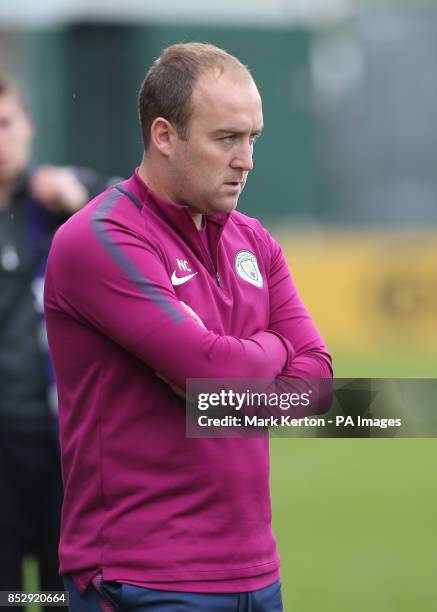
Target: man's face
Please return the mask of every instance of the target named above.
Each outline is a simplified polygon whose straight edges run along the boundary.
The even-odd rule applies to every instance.
[[[9,182],[15,180],[24,169],[29,161],[32,136],[32,125],[30,119],[26,113],[17,95],[10,93],[0,94],[0,184]]]
[[[172,197],[175,201],[189,205],[194,211],[206,214],[233,211],[236,207],[239,196],[244,187],[249,172],[253,166],[252,158],[254,141],[263,128],[263,120],[261,98],[253,81],[249,76],[241,71],[229,70],[218,76],[212,73],[203,74],[198,80],[193,90],[193,111],[189,122],[187,140],[183,140],[178,137],[170,160],[174,190]]]

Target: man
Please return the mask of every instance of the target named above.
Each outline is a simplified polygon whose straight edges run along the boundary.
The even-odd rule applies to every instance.
[[[330,359],[323,342],[294,287],[279,247],[259,222],[234,211],[252,165],[253,146],[263,127],[261,99],[250,73],[236,58],[211,45],[191,43],[168,47],[149,70],[139,93],[139,108],[145,152],[140,167],[130,179],[103,193],[64,225],[56,234],[49,259],[45,299],[49,338],[59,389],[62,458],[65,492],[60,550],[61,570],[70,593],[71,610],[97,610],[102,601],[121,610],[246,610],[269,611],[282,610],[279,576],[279,561],[271,528],[267,439],[188,439],[185,435],[184,405],[178,390],[185,390],[186,378],[272,378],[280,376],[332,377]]]
[[[55,417],[49,405],[49,396],[53,381],[50,370],[43,321],[43,286],[45,262],[52,233],[70,214],[79,208],[89,199],[91,190],[103,189],[91,173],[50,166],[30,166],[33,127],[17,85],[8,77],[0,75],[0,487],[2,500],[0,506],[0,590],[22,590],[22,560],[26,554],[33,553],[39,562],[40,588],[46,590],[63,590],[58,570],[58,553],[59,515],[62,491],[59,464],[59,454]]]

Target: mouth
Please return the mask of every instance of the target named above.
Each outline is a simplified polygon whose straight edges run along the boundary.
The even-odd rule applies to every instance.
[[[238,194],[241,192],[242,188],[242,183],[240,182],[234,181],[236,182],[228,182],[224,183],[225,188],[228,193]]]
[[[223,184],[233,187],[237,187],[242,188],[244,184],[244,182],[242,181],[228,181]]]

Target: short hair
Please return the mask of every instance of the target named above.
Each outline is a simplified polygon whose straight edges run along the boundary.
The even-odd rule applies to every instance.
[[[151,126],[156,117],[162,117],[168,120],[175,128],[182,139],[188,139],[188,126],[192,111],[192,94],[196,83],[200,76],[206,72],[216,70],[221,74],[228,68],[236,69],[245,73],[251,78],[250,70],[235,57],[224,50],[211,44],[201,43],[186,43],[173,45],[165,48],[148,71],[141,86],[138,97],[138,107],[144,148],[147,149],[150,143],[150,132]]]
[[[12,95],[16,97],[24,109],[26,109],[26,103],[23,92],[18,82],[8,74],[4,72],[0,72],[0,96],[7,95]]]

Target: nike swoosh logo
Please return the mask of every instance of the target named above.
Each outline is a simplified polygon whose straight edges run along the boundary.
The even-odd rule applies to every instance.
[[[175,272],[174,270],[171,279],[172,284],[175,286],[181,285],[192,279],[197,273],[196,271],[195,273],[182,277],[177,277]]]

